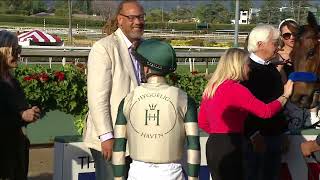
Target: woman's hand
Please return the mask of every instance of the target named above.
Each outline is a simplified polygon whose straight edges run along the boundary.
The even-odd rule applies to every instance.
[[[21,117],[22,115],[22,120],[23,120],[30,123],[33,122],[34,122],[39,119],[41,110],[36,106],[33,106],[33,107],[22,112]]]
[[[288,96],[291,96],[293,89],[293,81],[292,80],[288,80],[284,86],[284,94],[283,95],[288,98],[290,97]]]

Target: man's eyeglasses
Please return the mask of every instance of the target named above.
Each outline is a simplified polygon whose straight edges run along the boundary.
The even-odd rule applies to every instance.
[[[285,33],[281,35],[283,38],[283,39],[287,40],[291,38],[291,36],[296,36],[294,34],[287,32],[289,33]]]
[[[128,15],[120,14],[120,15],[125,17],[128,18],[129,21],[132,22],[133,22],[135,18],[136,18],[141,21],[144,21],[145,17],[145,14],[137,15]]]
[[[17,56],[20,54],[21,54],[22,49],[21,45],[19,45],[15,47],[12,47],[12,56],[16,57]]]

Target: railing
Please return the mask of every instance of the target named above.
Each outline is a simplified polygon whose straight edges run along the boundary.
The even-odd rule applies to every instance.
[[[23,47],[21,55],[23,63],[28,64],[47,64],[51,67],[52,64],[60,64],[65,65],[69,61],[76,62],[81,62],[86,63],[91,47],[75,47],[63,46],[65,47],[57,46],[30,46],[28,47]],[[227,48],[208,47],[192,46],[174,46],[179,63],[189,64],[190,68],[190,72],[194,71],[195,67],[195,63],[199,62],[206,65],[206,73],[208,73],[208,68],[209,62],[212,64],[216,63],[221,55]],[[44,57],[49,59],[42,59],[39,57]]]
[[[72,47],[64,46],[66,47],[56,46],[30,46],[28,47],[23,47],[21,56],[24,57],[68,57],[83,58],[87,58],[91,49],[91,47]],[[173,48],[177,50],[176,53],[178,58],[216,58],[221,56],[222,54],[227,48],[208,47],[192,46],[173,46],[175,47]],[[200,50],[211,50],[205,52]]]

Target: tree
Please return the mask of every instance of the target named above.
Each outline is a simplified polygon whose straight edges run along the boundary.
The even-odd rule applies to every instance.
[[[261,10],[259,13],[258,21],[259,23],[276,24],[280,24],[278,23],[282,20],[281,19],[280,7],[282,7],[282,4],[280,0],[265,0],[263,6],[262,4]]]
[[[258,18],[257,14],[253,14],[251,15],[250,24],[257,24],[258,22]]]
[[[56,16],[60,16],[67,17],[69,12],[68,3],[68,1],[66,0],[55,0],[54,9],[56,10],[54,11]]]
[[[214,23],[225,23],[229,24],[231,22],[230,19],[230,15],[227,8],[223,6],[220,2],[214,2],[206,5],[202,5],[198,6],[195,12],[195,13],[200,20],[201,22]]]
[[[13,11],[17,10],[19,6],[22,2],[22,0],[5,0],[5,3],[7,7],[9,7],[8,11],[9,10]]]
[[[253,7],[252,0],[241,0],[239,1],[240,9],[241,10],[245,10],[249,11],[251,7],[252,8]],[[231,0],[230,3],[231,11],[230,9],[230,14],[233,16],[235,13],[235,8],[236,4],[235,0]]]
[[[92,5],[91,0],[73,0],[73,11],[77,13],[90,14],[92,14]]]
[[[170,14],[170,19],[176,21],[191,21],[191,20],[193,16],[192,9],[190,8],[186,8],[178,7],[174,9],[173,9]]]
[[[100,15],[104,21],[106,21],[113,17],[115,14],[117,9],[118,3],[114,1],[110,0],[106,0],[102,1],[92,1],[91,4],[93,12],[94,13]]]
[[[28,1],[24,1],[26,2],[24,8],[23,6],[23,10],[27,10],[29,15],[34,14],[41,12],[43,12],[47,10],[47,6],[44,2],[40,0],[41,1],[34,1],[30,0]]]
[[[209,22],[207,21],[206,21],[205,16],[206,6],[208,5],[201,4],[199,5],[198,5],[194,12],[195,16],[202,22]]]
[[[8,8],[9,6],[8,10],[16,14],[21,14],[30,15],[45,11],[47,10],[47,7],[45,3],[41,0],[34,1],[32,0],[14,0],[10,1],[10,0],[3,1]]]
[[[311,7],[308,0],[291,0],[291,8],[293,9],[292,14],[293,18],[299,23],[301,24],[306,23],[306,19],[307,17],[308,11],[307,7]]]
[[[149,22],[169,22],[167,21],[171,18],[169,18],[169,13],[166,12],[159,8],[153,8],[155,9],[151,9],[147,11],[146,16],[146,21]]]

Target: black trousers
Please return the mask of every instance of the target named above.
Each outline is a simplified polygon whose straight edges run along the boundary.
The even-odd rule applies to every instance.
[[[19,129],[17,133],[13,134],[7,135],[1,143],[0,154],[0,180],[27,180],[29,161],[29,149],[30,143],[28,138],[24,135],[20,129]]]
[[[208,139],[206,145],[206,156],[207,160],[208,168],[211,174],[212,179],[217,180],[244,180],[243,159],[243,144],[242,146],[243,139],[243,135],[235,133],[233,134],[211,134]]]

